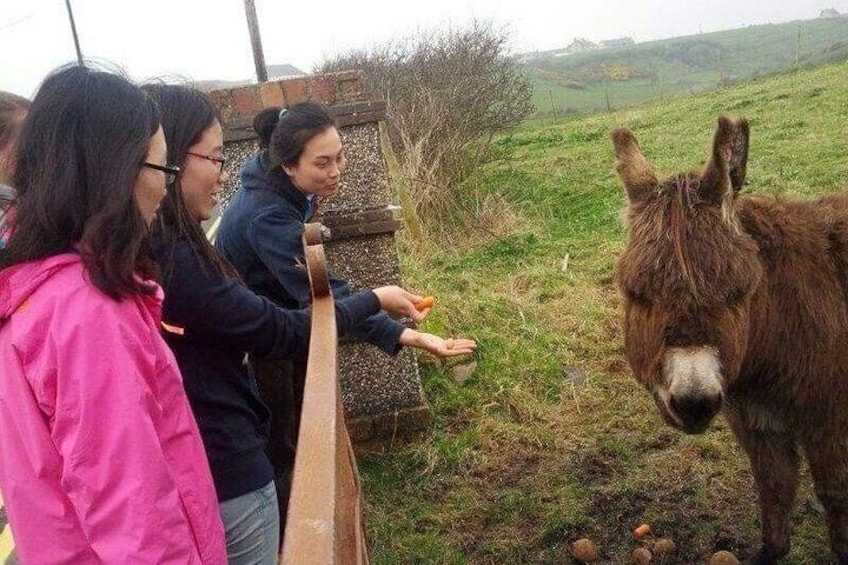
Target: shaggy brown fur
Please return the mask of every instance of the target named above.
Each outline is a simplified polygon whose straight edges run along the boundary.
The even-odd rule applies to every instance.
[[[789,552],[789,515],[795,496],[802,453],[808,459],[817,495],[826,511],[832,547],[842,563],[848,563],[848,315],[848,195],[829,195],[814,201],[786,201],[764,196],[738,196],[745,177],[749,137],[747,121],[720,117],[709,162],[703,171],[680,174],[659,183],[630,130],[618,129],[612,133],[618,173],[629,199],[629,243],[618,262],[617,279],[625,303],[625,343],[627,357],[637,379],[653,392],[660,411],[669,423],[690,433],[702,432],[720,407],[750,459],[759,494],[762,525],[762,547],[748,562],[769,563]],[[702,364],[688,373],[686,398],[675,398],[669,362],[671,350],[684,359],[693,359]],[[716,359],[716,377],[703,378],[704,359]],[[700,396],[702,382],[721,384]]]

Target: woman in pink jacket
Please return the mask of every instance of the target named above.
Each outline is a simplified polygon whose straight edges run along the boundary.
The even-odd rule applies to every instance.
[[[23,563],[226,563],[223,529],[208,464],[172,353],[159,335],[162,290],[152,281],[154,270],[146,233],[165,191],[179,169],[166,165],[166,146],[156,106],[140,89],[115,74],[75,66],[62,69],[47,77],[35,98],[19,141],[19,159],[12,184],[19,190],[11,238],[0,252],[0,484],[14,531],[18,554]]]

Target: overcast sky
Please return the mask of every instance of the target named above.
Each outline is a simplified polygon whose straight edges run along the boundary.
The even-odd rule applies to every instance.
[[[327,55],[436,27],[461,26],[474,19],[489,21],[510,31],[512,53],[565,47],[577,36],[595,41],[630,35],[637,42],[741,27],[754,24],[777,23],[817,17],[822,9],[831,8],[848,13],[848,0],[352,0],[320,0],[316,2],[277,0],[255,0],[267,64],[290,63],[307,73]],[[196,80],[207,79],[244,80],[255,76],[242,0],[71,0],[83,56],[117,64],[139,81],[153,76],[177,75]],[[76,59],[65,0],[0,0],[0,88],[31,97],[45,74],[57,66]]]

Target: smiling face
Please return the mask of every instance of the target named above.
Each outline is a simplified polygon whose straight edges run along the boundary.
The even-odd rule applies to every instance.
[[[305,194],[313,194],[323,197],[332,195],[338,188],[341,175],[345,168],[346,162],[340,137],[336,127],[330,127],[315,136],[306,143],[297,163],[292,166],[283,165],[283,170],[290,178],[295,187]]]
[[[134,187],[134,193],[137,205],[146,225],[150,226],[156,214],[158,208],[166,193],[166,174],[162,171],[142,166],[139,171]],[[148,151],[145,162],[162,166],[166,165],[167,148],[163,130],[160,126],[150,140]]]
[[[216,119],[202,134],[197,142],[189,148],[183,162],[180,178],[180,187],[185,208],[191,217],[199,222],[211,219],[214,206],[218,204],[220,192],[230,175],[222,169],[221,162],[215,159],[222,159],[223,143],[223,132],[220,124]]]

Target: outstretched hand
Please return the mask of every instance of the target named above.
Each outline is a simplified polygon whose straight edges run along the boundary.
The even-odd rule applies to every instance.
[[[476,349],[476,343],[474,340],[462,338],[452,339],[445,339],[433,334],[426,333],[407,328],[401,333],[399,341],[402,345],[416,347],[423,349],[439,357],[445,357],[472,354]]]
[[[425,318],[430,308],[419,310],[415,306],[423,301],[423,297],[413,294],[398,286],[386,286],[372,289],[377,296],[382,309],[392,314],[409,318],[416,324]]]
[[[409,318],[416,324],[423,320],[429,312],[433,303],[432,299],[426,300],[422,297],[411,293],[398,286],[386,286],[373,289],[379,301],[382,309],[393,314]],[[454,339],[445,339],[436,335],[422,332],[407,327],[402,332],[399,338],[400,345],[415,347],[425,350],[439,357],[466,355],[474,353],[477,346],[474,340],[462,338]]]

